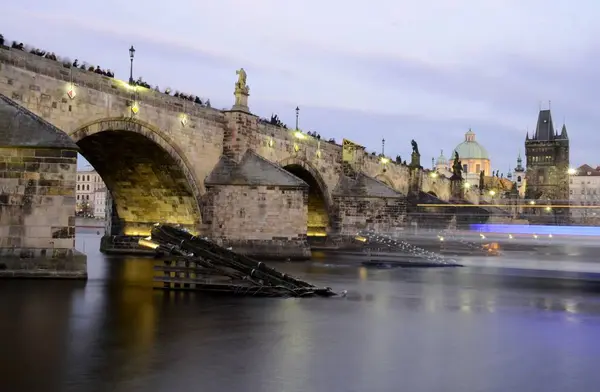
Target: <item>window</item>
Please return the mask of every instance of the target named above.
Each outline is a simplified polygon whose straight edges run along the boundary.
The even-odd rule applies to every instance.
[[[76,198],[78,200],[80,200],[80,195],[77,195]]]
[[[78,184],[77,186],[77,190],[80,190],[80,185]]]
[[[90,186],[88,183],[86,186],[86,190],[90,191],[88,190],[90,190]]]
[[[80,181],[80,175],[77,175],[77,181]]]
[[[481,166],[480,164],[476,164],[476,173],[480,173],[481,171]]]
[[[464,173],[468,173],[468,169],[467,171],[468,167],[467,164],[463,164],[463,171]]]
[[[86,200],[89,200],[89,195],[86,195]]]
[[[90,181],[90,177],[88,174],[87,177],[86,181]]]

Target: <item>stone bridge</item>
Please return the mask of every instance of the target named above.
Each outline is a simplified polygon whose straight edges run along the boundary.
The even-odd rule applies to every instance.
[[[450,199],[450,183],[444,178],[435,178],[421,169],[414,169],[368,154],[360,147],[346,154],[342,145],[315,139],[305,133],[268,124],[242,107],[227,111],[210,108],[179,98],[80,69],[22,51],[0,47],[0,93],[63,131],[77,144],[81,153],[101,175],[112,197],[108,233],[113,236],[146,236],[153,223],[164,222],[182,225],[195,232],[203,232],[223,242],[260,251],[276,242],[293,242],[301,248],[307,235],[350,234],[361,228],[372,227],[386,230],[404,224],[407,194],[417,191],[429,192],[444,200]]]

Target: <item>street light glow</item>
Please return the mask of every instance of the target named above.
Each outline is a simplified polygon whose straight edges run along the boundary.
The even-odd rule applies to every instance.
[[[575,175],[577,172],[577,170],[573,168],[569,168],[568,170],[568,174],[571,175]]]

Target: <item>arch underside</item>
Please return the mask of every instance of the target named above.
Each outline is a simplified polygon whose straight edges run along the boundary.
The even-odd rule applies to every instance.
[[[179,224],[193,231],[197,230],[201,221],[201,217],[197,199],[186,175],[180,164],[162,147],[142,134],[130,131],[107,130],[87,135],[76,141],[81,150],[81,154],[86,158],[102,178],[113,200],[112,229],[110,235],[147,235],[155,223]]]
[[[282,167],[287,171],[306,182],[309,186],[308,197],[307,236],[311,237],[319,237],[326,236],[330,229],[332,220],[330,206],[327,197],[327,191],[323,182],[319,175],[310,167],[304,162],[293,160],[289,160],[283,163]]]

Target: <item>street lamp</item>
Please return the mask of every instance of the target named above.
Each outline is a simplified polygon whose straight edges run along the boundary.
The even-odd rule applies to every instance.
[[[299,112],[300,110],[298,106],[297,106],[295,110],[296,114],[296,124],[295,129],[298,130],[299,128],[298,129],[299,121]]]
[[[575,175],[577,172],[577,170],[573,168],[569,168],[568,170],[568,174],[571,175]]]
[[[133,62],[135,53],[135,49],[132,44],[129,50],[130,58],[130,71],[129,84],[132,85],[133,85],[134,82],[133,77]]]

